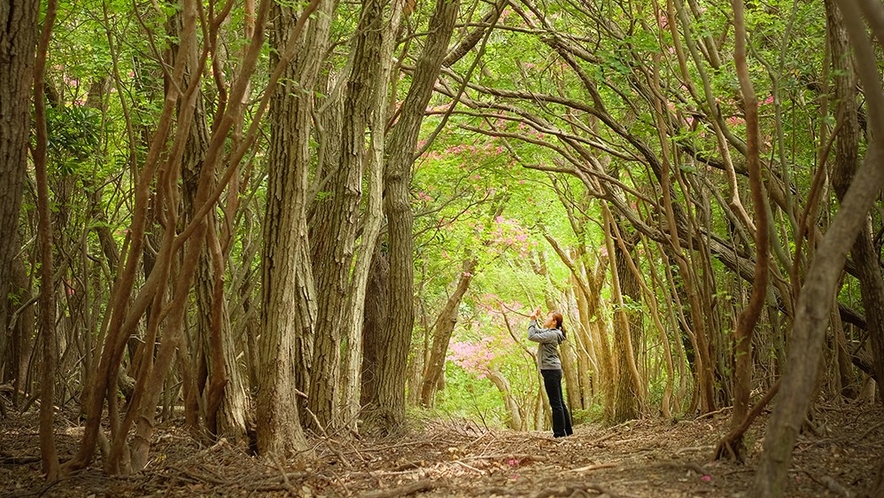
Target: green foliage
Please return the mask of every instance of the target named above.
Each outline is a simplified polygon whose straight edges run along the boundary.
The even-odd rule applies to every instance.
[[[446,389],[438,393],[436,401],[436,409],[447,416],[468,419],[491,428],[506,428],[506,413],[502,405],[500,393],[488,379],[478,377],[447,361],[445,372]]]
[[[67,175],[76,173],[87,174],[83,163],[88,159],[94,156],[101,139],[100,121],[101,117],[98,110],[77,105],[66,107],[47,107],[48,153],[52,164],[59,168],[60,174]]]
[[[572,409],[570,413],[572,420],[572,425],[576,426],[581,424],[592,423],[601,423],[604,418],[604,407],[600,404],[592,404],[589,409]]]

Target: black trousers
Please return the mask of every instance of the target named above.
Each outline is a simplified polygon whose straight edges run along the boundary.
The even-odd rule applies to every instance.
[[[573,433],[570,416],[564,400],[561,382],[562,378],[562,370],[541,370],[545,388],[551,407],[552,417],[553,433],[554,437],[562,437],[571,435]]]

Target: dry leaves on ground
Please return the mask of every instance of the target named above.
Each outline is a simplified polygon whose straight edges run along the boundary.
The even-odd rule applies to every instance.
[[[390,498],[409,495],[428,497],[516,496],[538,498],[563,496],[654,497],[747,496],[760,450],[764,418],[747,435],[750,459],[747,465],[710,461],[717,439],[726,432],[729,414],[726,410],[709,416],[684,421],[638,420],[612,427],[584,423],[570,438],[554,439],[546,432],[489,431],[465,421],[429,422],[422,429],[394,438],[315,437],[310,440],[312,451],[296,460],[276,461],[255,457],[223,440],[205,448],[186,432],[169,425],[156,432],[151,462],[145,472],[132,476],[106,476],[98,462],[91,468],[48,485],[41,479],[35,414],[15,415],[0,420],[0,496],[274,496]],[[818,407],[815,418],[818,435],[802,435],[796,446],[790,477],[790,497],[863,496],[872,485],[884,451],[884,410],[877,406]],[[76,449],[79,427],[60,427],[57,437],[61,455],[70,455]]]

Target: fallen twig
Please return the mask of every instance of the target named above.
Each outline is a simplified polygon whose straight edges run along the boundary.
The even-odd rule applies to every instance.
[[[730,410],[734,407],[731,406],[727,406],[717,410],[705,413],[700,415],[695,418],[695,420],[701,420],[706,418],[710,418],[717,414]]]
[[[615,468],[619,466],[619,463],[615,463],[611,463],[595,464],[583,467],[572,469],[567,470],[567,472],[584,472],[604,469],[611,468]]]
[[[478,469],[467,464],[462,461],[458,460],[452,462],[465,468],[476,472],[480,474],[481,475],[485,475],[485,471]]]
[[[865,440],[867,436],[884,425],[884,421],[879,423],[872,426],[868,429],[861,435],[854,440],[858,441],[862,441]]]
[[[852,498],[856,496],[856,494],[839,483],[835,479],[830,476],[824,476],[818,479],[809,471],[802,469],[800,471],[813,481],[818,484],[825,487],[830,491],[840,496],[847,498]]]
[[[513,459],[521,461],[525,461],[529,460],[536,461],[543,461],[547,460],[547,457],[538,455],[508,453],[497,453],[499,454],[479,455],[470,456],[463,459],[464,460],[492,460]]]
[[[612,498],[616,498],[619,496],[605,487],[600,485],[590,483],[579,486],[570,486],[558,488],[542,490],[532,495],[531,498],[546,498],[559,496],[564,497],[571,497],[588,496],[588,491],[591,490],[599,494]]]
[[[27,464],[41,461],[40,456],[30,455],[16,455],[9,453],[4,452],[0,452],[0,464],[13,464],[18,465],[23,464]]]
[[[407,496],[414,493],[431,490],[436,487],[434,483],[431,480],[425,479],[392,489],[371,491],[360,495],[360,498],[393,498],[403,496]]]

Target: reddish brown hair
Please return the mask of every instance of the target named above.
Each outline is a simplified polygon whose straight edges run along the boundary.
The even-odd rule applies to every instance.
[[[562,324],[563,322],[563,316],[561,312],[554,310],[549,313],[556,322],[555,328],[561,331],[564,337],[566,335],[565,330]]]

